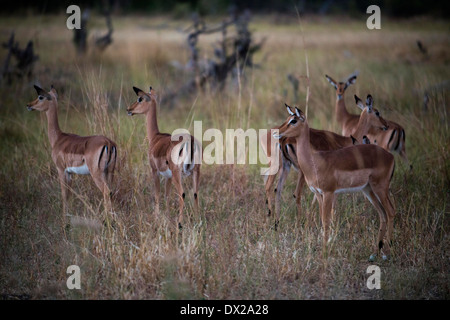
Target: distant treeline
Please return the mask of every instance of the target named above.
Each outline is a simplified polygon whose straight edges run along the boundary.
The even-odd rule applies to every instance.
[[[226,14],[231,6],[235,6],[239,9],[249,9],[255,13],[295,13],[295,6],[302,13],[325,15],[337,14],[354,16],[366,11],[367,6],[374,4],[380,6],[382,14],[393,17],[429,16],[447,18],[450,12],[450,1],[396,0],[299,0],[193,0],[186,1],[172,0],[105,0],[101,1],[73,0],[66,1],[56,0],[44,0],[38,1],[16,0],[3,2],[0,8],[0,15],[8,15],[12,13],[22,14],[39,13],[39,14],[64,12],[68,5],[75,4],[97,10],[101,10],[106,6],[111,6],[115,14],[128,13],[157,14],[172,14],[178,17],[188,16],[194,11],[202,15]]]

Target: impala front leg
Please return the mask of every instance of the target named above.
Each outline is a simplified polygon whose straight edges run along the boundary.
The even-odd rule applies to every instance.
[[[173,170],[173,181],[179,201],[179,207],[178,224],[178,228],[182,230],[183,214],[184,204],[185,194],[182,187],[181,180],[181,171],[177,170]]]
[[[64,216],[68,215],[67,207],[68,205],[67,204],[70,192],[69,187],[71,180],[70,174],[65,172],[64,169],[58,169],[58,174],[60,183],[62,199],[63,209],[63,214]]]
[[[323,245],[325,251],[323,252],[326,252],[327,245],[329,240],[330,240],[330,234],[331,214],[332,204],[334,200],[334,193],[330,192],[328,192],[323,194],[322,200],[321,201],[319,196],[319,202],[322,202],[321,218],[324,232]]]
[[[281,195],[286,179],[290,171],[291,163],[288,161],[283,159],[283,164],[281,172],[279,176],[279,180],[277,185],[275,201],[275,230],[276,232],[278,226],[280,217]]]
[[[383,250],[385,254],[381,257],[385,260],[388,260],[390,257],[390,248],[391,240],[393,229],[393,224],[395,215],[395,211],[389,197],[388,187],[383,187],[379,188],[375,188],[374,192],[375,192],[377,196],[380,200],[383,210],[384,216],[383,216],[385,220],[384,227],[385,231],[382,236],[386,236],[386,240],[383,244]],[[380,229],[384,226],[382,225],[381,224]]]
[[[160,178],[157,170],[152,168],[152,176],[154,181],[155,191],[154,196],[155,194],[155,211],[156,215],[159,215],[160,211],[159,212],[160,196]]]

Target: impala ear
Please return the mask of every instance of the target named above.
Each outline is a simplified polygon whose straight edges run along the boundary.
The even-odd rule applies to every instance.
[[[327,75],[325,75],[326,78],[331,85],[333,85],[336,90],[337,88],[337,82],[333,79]]]
[[[360,72],[356,70],[356,71],[351,74],[347,79],[346,84],[349,85],[354,84],[356,81],[356,79],[359,73]]]
[[[133,90],[135,91],[136,95],[141,95],[139,94],[145,93],[140,89],[138,88],[133,86]]]
[[[366,105],[369,109],[371,111],[373,107],[373,99],[371,95],[369,94],[366,99]]]
[[[50,92],[54,95],[57,100],[58,96],[58,95],[56,90],[53,85],[51,85],[51,88]]]
[[[353,76],[352,76],[349,78],[348,79],[346,83],[347,85],[348,86],[355,83],[356,81],[357,76],[355,75]]]
[[[36,85],[34,85],[34,87],[38,95],[44,95],[46,94],[45,90],[44,90],[38,86]]]
[[[306,118],[304,114],[301,110],[296,107],[295,108],[297,117],[303,122],[305,122]]]
[[[149,96],[150,96],[156,99],[158,98],[157,94],[153,88],[152,87],[151,85],[149,88]]]
[[[356,95],[354,95],[356,105],[362,110],[364,110],[365,107],[362,100]]]
[[[289,114],[292,115],[294,115],[294,113],[291,108],[290,106],[285,103],[285,105]]]
[[[34,85],[34,87],[38,95],[43,96],[47,99],[50,100],[51,100],[51,96],[43,89],[36,85]]]

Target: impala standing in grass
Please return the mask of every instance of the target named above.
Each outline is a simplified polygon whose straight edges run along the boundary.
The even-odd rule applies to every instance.
[[[388,124],[386,129],[373,128],[367,135],[371,142],[393,153],[398,153],[405,162],[410,165],[406,154],[405,145],[405,141],[406,137],[404,128],[396,122],[385,120]],[[355,73],[347,78],[344,82],[338,82],[327,75],[325,77],[336,90],[336,100],[335,109],[337,122],[342,126],[342,135],[347,136],[353,135],[357,127],[360,115],[352,114],[347,111],[344,98],[345,91],[350,85],[355,83],[357,75]],[[377,115],[381,118],[380,111],[376,110]]]
[[[353,134],[357,127],[359,119],[359,115],[349,113],[346,108],[344,95],[347,88],[356,82],[357,74],[358,73],[354,73],[347,78],[344,82],[338,82],[333,79],[327,75],[325,77],[336,90],[336,100],[335,107],[336,119],[338,123],[342,126],[342,136],[349,136]]]
[[[372,105],[361,106],[362,112],[359,118],[357,126],[353,136],[346,137],[329,131],[310,128],[310,141],[312,148],[316,151],[322,151],[335,150],[361,143],[366,144],[370,144],[370,140],[367,136],[368,132],[379,129],[386,130],[388,125],[384,119],[375,115],[377,111],[372,109]],[[299,218],[301,211],[301,193],[305,181],[304,176],[299,166],[296,151],[296,138],[283,136],[278,140],[280,152],[279,169],[279,178],[277,186],[275,190],[276,195],[275,202],[275,227],[279,224],[281,192],[292,165],[298,172],[298,181],[294,196],[296,200],[297,210],[297,215]],[[272,188],[276,175],[268,175],[265,178],[265,190],[270,216],[272,207],[271,202]],[[264,151],[270,160],[271,143],[277,143],[277,140],[272,138],[270,130],[267,135],[262,137],[260,142]],[[272,129],[280,129],[286,122],[280,126]],[[334,211],[334,202],[333,204],[333,213]],[[291,108],[287,108],[289,112]]]
[[[336,194],[362,191],[379,213],[380,225],[375,252],[369,257],[373,261],[378,253],[382,253],[383,259],[388,259],[390,254],[390,241],[393,229],[393,221],[395,214],[394,208],[389,197],[389,188],[394,169],[394,158],[392,154],[373,144],[358,145],[330,151],[315,151],[312,147],[310,141],[310,130],[305,116],[302,111],[295,107],[295,112],[287,105],[289,116],[284,125],[280,127],[279,133],[274,135],[275,138],[286,137],[296,137],[296,151],[299,166],[311,191],[315,193],[319,203],[320,214],[324,232],[323,244],[325,249],[329,240],[331,216],[331,210]],[[384,238],[386,234],[386,242]]]
[[[150,86],[150,91],[147,93],[140,89],[132,87],[138,97],[136,101],[126,109],[129,116],[136,114],[144,114],[146,118],[147,137],[149,142],[149,160],[155,187],[155,212],[159,215],[160,191],[160,176],[166,179],[166,200],[167,204],[170,191],[171,181],[174,184],[179,201],[179,206],[178,227],[182,228],[183,212],[185,195],[182,185],[182,176],[187,176],[192,174],[193,180],[194,202],[194,209],[198,213],[198,194],[201,160],[201,144],[191,135],[182,135],[173,136],[159,131],[157,120],[157,96]]]
[[[112,210],[110,185],[111,185],[117,158],[117,149],[116,145],[113,141],[102,135],[90,136],[80,136],[73,134],[62,132],[59,126],[57,111],[57,91],[52,87],[49,93],[36,85],[34,86],[39,97],[26,105],[29,111],[35,110],[45,112],[48,120],[48,136],[52,150],[51,155],[57,169],[62,192],[63,206],[63,212],[67,215],[67,202],[69,195],[72,178],[72,174],[91,175],[96,185],[103,194],[106,211]]]

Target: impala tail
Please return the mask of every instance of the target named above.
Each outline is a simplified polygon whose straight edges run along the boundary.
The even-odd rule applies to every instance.
[[[191,136],[191,137],[190,141],[185,142],[182,148],[184,152],[186,152],[183,162],[183,173],[187,176],[191,174],[195,165],[197,162],[196,160],[197,158],[199,147],[194,139],[195,138]]]
[[[388,143],[388,147],[391,152],[397,152],[399,153],[401,151],[405,141],[405,131],[402,129],[394,129],[391,135]]]
[[[105,173],[113,171],[116,163],[117,157],[117,148],[114,143],[109,142],[102,147],[99,158],[98,163],[98,167]]]

